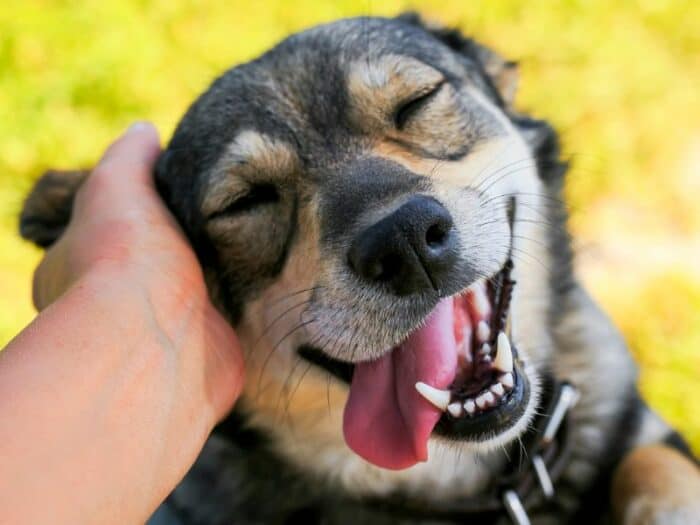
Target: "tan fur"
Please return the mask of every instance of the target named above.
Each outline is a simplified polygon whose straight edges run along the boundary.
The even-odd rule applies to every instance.
[[[440,162],[432,159],[427,159],[409,150],[405,147],[392,141],[386,140],[380,140],[370,149],[373,155],[391,160],[402,165],[415,173],[431,173],[435,168],[439,167]]]
[[[670,524],[681,523],[689,525],[700,523],[700,469],[677,451],[661,445],[652,445],[637,448],[627,455],[615,473],[612,488],[612,501],[616,518],[620,524],[627,525],[657,524],[666,523]],[[664,516],[666,521],[660,521],[658,516]],[[684,521],[678,521],[674,514],[680,519]]]
[[[402,101],[407,101],[417,93],[425,93],[443,80],[443,75],[435,69],[417,60],[396,55],[385,55],[377,58],[369,57],[351,64],[347,80],[351,104],[350,119],[361,129],[385,128],[393,112]]]
[[[201,207],[202,213],[206,216],[223,208],[229,200],[233,200],[241,193],[245,193],[250,184],[257,182],[269,182],[273,179],[277,181],[290,177],[298,165],[298,160],[292,148],[282,142],[273,139],[264,134],[251,131],[244,131],[237,135],[210,174],[212,186],[203,199]]]

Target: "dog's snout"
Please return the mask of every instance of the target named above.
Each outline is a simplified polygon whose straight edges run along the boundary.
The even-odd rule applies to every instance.
[[[352,270],[365,281],[376,284],[387,284],[396,295],[407,295],[431,290],[440,291],[457,258],[457,241],[452,218],[448,210],[433,198],[425,196],[415,196],[389,215],[359,233],[352,243],[348,255],[348,261]]]

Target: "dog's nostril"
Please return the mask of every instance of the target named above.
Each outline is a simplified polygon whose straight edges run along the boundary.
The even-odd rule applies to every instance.
[[[374,280],[380,279],[385,272],[383,261],[378,260],[369,264],[365,269],[364,273],[365,277],[369,279]]]
[[[427,245],[431,248],[438,248],[442,246],[445,242],[447,238],[449,231],[449,227],[445,227],[446,225],[437,223],[430,226],[426,232],[425,238]]]
[[[381,272],[377,275],[377,279],[385,280],[389,280],[392,276],[398,274],[401,268],[401,259],[394,254],[387,254],[381,261],[380,268],[381,266]]]

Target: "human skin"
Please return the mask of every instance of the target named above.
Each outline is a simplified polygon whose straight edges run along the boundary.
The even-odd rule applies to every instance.
[[[210,303],[199,264],[178,225],[157,196],[151,173],[160,148],[156,130],[148,123],[135,124],[110,147],[76,196],[71,222],[63,235],[46,253],[34,276],[33,297],[40,314],[0,354],[0,523],[143,523],[184,475],[195,460],[213,426],[231,409],[242,388],[244,372],[240,347],[232,328]]]

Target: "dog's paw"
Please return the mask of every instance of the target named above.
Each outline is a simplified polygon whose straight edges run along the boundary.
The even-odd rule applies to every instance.
[[[622,525],[700,525],[700,471],[693,462],[676,451],[661,445],[641,447],[629,453],[618,468],[613,481],[612,500],[618,522]]]
[[[20,217],[20,233],[22,237],[42,247],[48,247],[60,236],[70,220],[73,201],[76,192],[87,175],[88,171],[64,171],[50,170],[40,177],[25,201]]]
[[[700,504],[691,504],[675,507],[665,507],[663,502],[645,498],[640,498],[629,505],[626,511],[621,525],[700,525]]]

